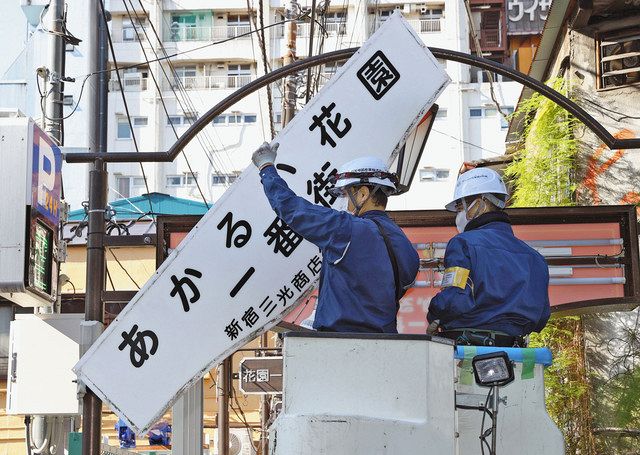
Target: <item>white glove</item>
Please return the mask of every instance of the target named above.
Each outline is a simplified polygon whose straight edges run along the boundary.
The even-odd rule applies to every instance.
[[[267,166],[274,164],[277,154],[277,150],[279,146],[279,143],[275,142],[272,144],[265,142],[252,154],[252,160],[255,166],[260,170]]]

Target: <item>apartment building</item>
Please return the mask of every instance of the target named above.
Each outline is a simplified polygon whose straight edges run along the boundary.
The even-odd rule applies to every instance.
[[[165,151],[188,127],[193,120],[238,89],[265,73],[258,34],[250,32],[261,22],[270,27],[264,32],[268,68],[282,67],[286,49],[284,18],[288,1],[278,0],[265,1],[261,12],[256,1],[237,0],[113,0],[106,3],[112,15],[110,27],[122,83],[122,92],[114,70],[110,75],[108,152],[136,151]],[[485,73],[451,61],[441,61],[453,81],[438,101],[440,109],[410,192],[391,200],[390,209],[441,208],[452,193],[460,162],[495,157],[504,154],[504,139],[509,122],[498,112],[511,113],[521,90],[519,85],[495,75],[492,83]],[[361,45],[392,13],[399,10],[426,45],[466,52],[475,51],[474,30],[483,55],[516,67],[519,48],[510,48],[510,12],[504,0],[470,0],[470,16],[460,0],[372,1],[318,2],[320,12],[314,32],[312,54]],[[109,199],[137,196],[149,190],[186,198],[216,200],[250,162],[251,153],[260,143],[271,138],[271,121],[267,93],[264,89],[245,98],[211,122],[173,163],[144,164],[144,178],[140,164],[109,164]],[[75,209],[86,196],[86,172],[78,165],[68,165],[65,173],[67,197]],[[88,125],[81,98],[79,108],[66,125],[66,145],[71,152],[87,148],[79,125]],[[85,6],[81,0],[69,0],[69,30],[80,37],[87,32]],[[296,57],[308,57],[311,26],[309,18],[297,20]],[[86,55],[81,44],[67,53],[67,73],[86,74]],[[320,89],[341,66],[340,62],[314,69],[311,87]],[[272,84],[272,118],[277,132],[282,118],[282,84]],[[67,85],[68,113],[79,98],[79,82]],[[37,93],[25,102],[23,109],[33,117],[40,117]],[[47,36],[34,32],[26,46],[36,48]],[[299,108],[303,107],[306,82],[304,74],[299,80]],[[311,8],[311,0],[299,0],[298,14]],[[34,68],[46,62],[30,62]],[[110,57],[111,69],[117,65]]]

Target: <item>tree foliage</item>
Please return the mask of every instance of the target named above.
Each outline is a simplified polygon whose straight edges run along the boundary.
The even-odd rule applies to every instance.
[[[521,104],[513,116],[524,119],[524,127],[520,142],[521,146],[515,153],[514,160],[505,170],[505,175],[511,182],[514,189],[511,204],[516,207],[565,206],[574,204],[573,193],[575,189],[574,170],[578,147],[574,137],[575,119],[561,107],[536,92]],[[565,317],[551,319],[541,334],[531,334],[531,347],[548,346],[554,354],[554,365],[546,370],[545,381],[547,410],[564,434],[568,455],[595,455],[595,445],[592,430],[590,406],[590,388],[586,371],[583,329],[580,317]],[[546,82],[555,89],[566,96],[568,84],[562,77]]]

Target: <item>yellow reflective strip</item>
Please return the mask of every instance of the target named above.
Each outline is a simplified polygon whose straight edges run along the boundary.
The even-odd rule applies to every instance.
[[[469,277],[470,270],[460,267],[448,267],[444,272],[441,286],[442,288],[454,286],[462,289],[466,288],[467,281]]]

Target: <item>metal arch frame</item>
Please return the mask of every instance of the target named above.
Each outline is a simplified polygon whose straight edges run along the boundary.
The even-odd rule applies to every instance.
[[[81,153],[65,154],[66,163],[80,163],[101,160],[105,162],[171,162],[195,137],[203,129],[216,117],[240,100],[263,87],[293,73],[319,65],[350,58],[360,48],[349,48],[307,58],[278,69],[257,79],[241,88],[217,104],[196,120],[168,151],[140,153],[134,152],[94,153]],[[494,72],[507,77],[539,93],[558,104],[577,118],[611,149],[627,149],[640,148],[640,138],[616,139],[598,122],[582,108],[574,102],[536,79],[499,63],[483,58],[460,52],[439,48],[429,48],[436,58],[454,61]]]

